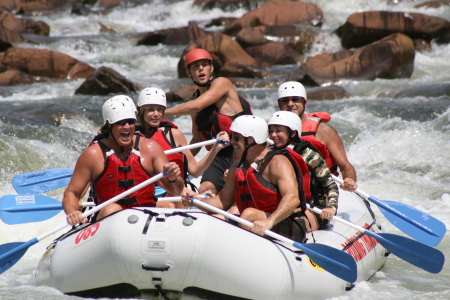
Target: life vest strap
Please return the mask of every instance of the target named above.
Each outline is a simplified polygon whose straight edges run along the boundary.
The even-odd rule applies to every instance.
[[[119,180],[118,182],[118,186],[121,187],[127,187],[134,186],[134,180],[132,179],[127,179],[125,180]]]
[[[123,172],[127,171],[131,171],[132,170],[131,166],[119,166],[118,169],[119,171],[123,171]]]
[[[121,205],[125,205],[124,206],[133,204],[137,202],[136,197],[128,197],[121,199],[116,202],[117,203]]]

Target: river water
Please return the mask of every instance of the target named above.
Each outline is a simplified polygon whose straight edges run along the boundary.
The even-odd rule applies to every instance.
[[[417,208],[441,220],[450,228],[450,87],[450,45],[432,45],[432,51],[416,54],[414,71],[410,79],[339,82],[352,95],[347,99],[328,101],[309,101],[307,111],[329,111],[332,116],[331,125],[341,134],[350,160],[356,168],[360,189],[380,199],[397,201]],[[189,20],[204,21],[221,16],[240,16],[245,13],[243,9],[231,12],[224,12],[217,9],[203,12],[191,5],[192,1],[170,1],[157,0],[139,7],[118,9],[108,15],[72,16],[69,11],[38,18],[51,26],[51,34],[46,43],[40,45],[22,44],[23,47],[38,47],[63,52],[96,67],[108,66],[130,79],[145,86],[157,86],[167,91],[179,88],[187,81],[177,79],[176,65],[185,46],[134,46],[133,34],[166,28],[186,26]],[[74,92],[84,80],[72,80],[0,88],[0,172],[1,196],[15,193],[10,180],[16,174],[51,168],[73,168],[77,158],[101,124],[101,106],[108,97],[75,96]],[[438,275],[429,274],[391,255],[384,268],[369,281],[357,283],[355,288],[340,299],[450,299],[450,271],[447,263]],[[450,6],[435,9],[412,8],[419,1],[412,1],[334,0],[310,1],[323,9],[325,20],[320,37],[308,55],[341,50],[339,39],[330,33],[343,23],[352,12],[367,10],[382,10],[418,12],[450,19]],[[31,247],[19,262],[0,276],[0,299],[77,299],[46,287],[36,287],[34,273],[39,260],[47,245],[52,241],[51,237]],[[0,243],[25,242],[64,223],[64,214],[60,214],[43,222],[8,226],[0,221]],[[276,109],[276,89],[239,89],[240,93],[252,103],[255,114],[267,119]],[[190,139],[190,121],[189,117],[176,117],[175,122]],[[403,234],[385,219],[372,204],[387,233]],[[446,236],[437,248],[450,257],[450,237]],[[99,23],[114,29],[115,33],[99,33]],[[46,193],[61,201],[63,189]],[[54,126],[54,120],[62,117],[61,126]]]

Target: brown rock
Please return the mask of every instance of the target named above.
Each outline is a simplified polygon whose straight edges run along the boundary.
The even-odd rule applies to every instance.
[[[280,42],[287,45],[299,53],[303,53],[311,48],[312,44],[316,40],[317,33],[307,27],[295,25],[276,25],[274,26],[261,26],[246,28],[242,29],[236,36],[236,41],[243,47],[259,46],[271,42]]]
[[[10,69],[12,70],[7,70],[4,72],[0,73],[0,86],[10,86],[24,84],[29,84],[37,82],[42,82],[49,81],[41,77],[39,77],[31,76],[18,70]]]
[[[306,2],[300,1],[275,0],[265,4],[262,6],[245,14],[234,22],[224,30],[224,34],[234,35],[242,29],[255,26],[259,24],[264,25],[287,25],[296,24],[315,25],[313,26],[321,25],[323,20],[323,13],[321,9],[315,5]]]
[[[0,11],[12,12],[13,13],[18,13],[21,7],[21,0],[1,0],[0,3]]]
[[[255,60],[246,52],[242,48],[237,42],[230,37],[226,35],[218,33],[214,33],[210,34],[206,34],[198,39],[186,48],[178,64],[178,74],[181,79],[187,77],[184,65],[184,56],[190,51],[196,48],[201,48],[206,50],[213,56],[214,72],[216,74],[220,74],[220,68],[226,63],[230,63],[235,65],[250,66],[256,66],[257,64]]]
[[[93,72],[83,83],[75,92],[75,94],[96,95],[121,94],[127,94],[135,92],[140,89],[133,83],[120,74],[112,69],[107,67],[101,67]]]
[[[51,51],[44,49],[37,49],[29,48],[13,47],[6,50],[0,63],[9,69],[16,69],[33,76],[41,76],[53,78],[85,78],[91,74],[94,69],[88,65],[69,56],[56,51]]]
[[[332,85],[328,86],[322,87],[317,87],[311,88],[307,90],[307,94],[308,100],[328,100],[341,99],[350,97],[350,95],[345,88],[342,87],[337,85]]]
[[[78,0],[21,0],[20,3],[20,11],[28,15],[33,15],[37,13],[43,14],[47,14],[68,9],[72,7],[73,2]]]
[[[303,66],[306,76],[319,85],[344,79],[357,80],[373,80],[377,78],[385,78],[389,79],[396,78],[407,78],[411,76],[414,68],[414,63],[415,51],[413,41],[408,37],[402,34],[395,34],[357,50],[351,50],[334,53],[325,53],[309,58]]]
[[[360,47],[381,39],[394,33],[402,33],[413,39],[423,39],[429,42],[434,39],[439,43],[446,43],[450,42],[450,22],[440,18],[417,13],[409,13],[385,11],[370,11],[352,14],[347,20],[345,24],[336,31],[341,38],[341,43],[344,48],[353,48]]]
[[[244,0],[246,1],[240,0],[194,0],[194,6],[200,6],[204,10],[208,10],[218,8],[224,11],[231,11],[243,8],[243,9],[250,10],[255,8],[258,4],[270,1],[271,0]]]
[[[251,47],[246,48],[246,51],[254,58],[269,64],[271,65],[280,64],[293,64],[297,63],[300,59],[300,54],[282,43],[278,42],[272,42],[264,45]]]
[[[207,33],[196,25],[190,25],[190,26],[178,28],[174,28],[162,30],[153,31],[148,33],[139,40],[138,39],[137,45],[156,45],[160,43],[168,45],[184,45],[194,41]]]
[[[19,19],[15,18],[11,13],[0,13],[0,39],[5,42],[12,43],[18,43],[23,42],[28,40],[21,35],[27,33],[31,33],[36,35],[45,36],[49,36],[50,29],[47,24],[43,22],[25,18]]]
[[[262,74],[256,71],[255,71],[244,65],[239,65],[234,63],[228,62],[221,67],[221,68],[218,74],[220,76],[229,77],[233,77],[254,78],[263,78]]]
[[[429,1],[415,5],[414,8],[427,7],[432,8],[436,8],[447,5],[450,5],[450,0],[440,0],[436,1]]]

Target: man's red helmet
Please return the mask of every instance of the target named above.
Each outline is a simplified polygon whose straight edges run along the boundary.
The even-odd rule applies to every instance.
[[[185,62],[185,67],[187,68],[189,64],[195,61],[204,60],[208,60],[212,62],[212,58],[209,52],[203,49],[193,49],[186,55],[184,60]]]

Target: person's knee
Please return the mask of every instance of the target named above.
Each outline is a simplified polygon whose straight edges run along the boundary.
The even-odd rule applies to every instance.
[[[97,218],[98,220],[106,217],[118,211],[122,210],[122,208],[119,204],[113,203],[110,204],[106,206],[102,209],[100,211]]]
[[[253,222],[254,220],[261,219],[260,215],[260,211],[256,209],[252,208],[246,208],[241,214],[241,218],[242,218],[249,221]]]
[[[212,183],[208,181],[203,181],[200,186],[199,189],[199,193],[203,193],[207,191],[210,191],[215,194],[218,194],[218,191],[215,185]]]
[[[174,208],[176,207],[174,203],[170,202],[165,202],[161,201],[156,203],[156,207],[163,208]]]

